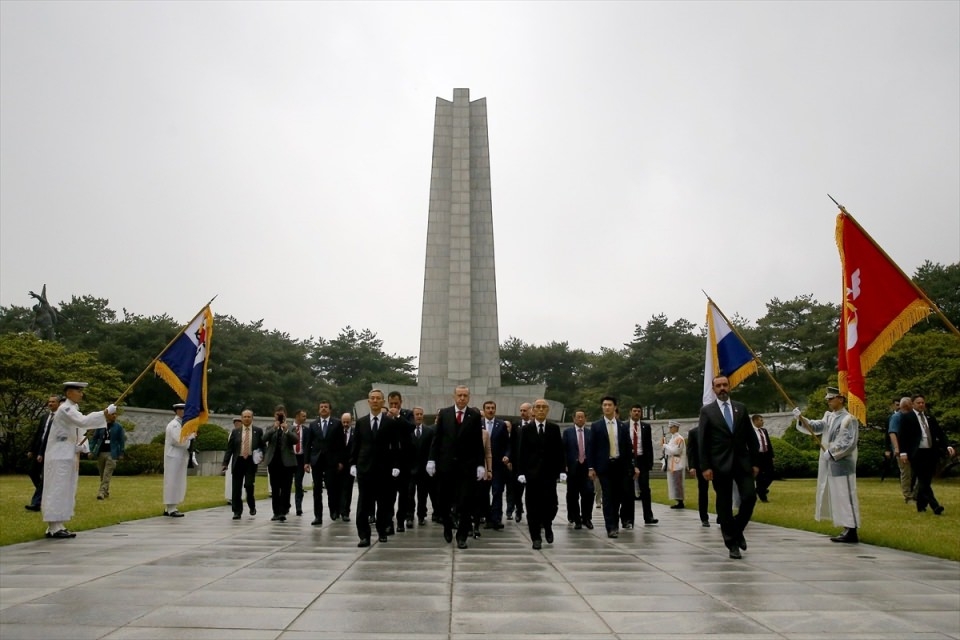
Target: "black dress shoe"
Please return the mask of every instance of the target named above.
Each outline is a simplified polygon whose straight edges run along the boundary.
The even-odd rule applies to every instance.
[[[577,522],[576,524],[575,522],[574,529],[576,530],[580,530],[583,528],[583,524],[579,522]]]
[[[554,541],[554,536],[552,528],[545,528],[544,535],[545,540],[548,544],[552,544]]]
[[[646,525],[654,525],[658,523],[660,521],[656,518],[651,518],[653,519],[645,520],[644,523]]]
[[[311,522],[311,526],[318,526],[322,525],[322,520],[318,519],[315,519]]]
[[[425,518],[420,518],[418,521],[418,525],[420,526],[424,526],[426,522]]]
[[[273,515],[275,516],[272,516],[271,521],[279,521],[281,517],[282,516],[277,515]]]
[[[634,527],[633,523],[625,523],[623,526],[624,529],[633,529]]]
[[[344,522],[350,522],[350,517],[347,515],[343,515],[345,516],[341,516],[341,521]]]
[[[240,520],[241,518],[241,514],[237,514],[235,513],[232,518],[234,520]]]
[[[542,546],[542,544],[540,540],[534,540],[532,543],[532,548],[535,550],[541,550]]]
[[[387,528],[386,535],[388,536],[395,535],[396,531],[393,525],[391,525]]]
[[[286,520],[286,516],[284,515],[279,516],[279,522],[285,522]]]
[[[444,538],[446,543],[451,543],[453,539],[453,535],[451,530],[449,529],[445,529],[443,533]]]
[[[406,528],[411,529],[409,528],[413,528],[414,524],[413,519],[407,519],[406,522]]]
[[[709,521],[705,520],[704,519],[701,523],[702,527],[709,528],[710,526],[710,525]]]
[[[858,543],[859,541],[858,534],[856,528],[845,528],[843,532],[839,535],[829,539],[833,542],[842,543]]]
[[[256,516],[257,512],[256,508],[251,508],[250,511],[250,516]]]
[[[472,536],[475,538],[473,539],[477,539],[482,536],[481,535],[480,531],[477,527],[472,530]]]
[[[303,514],[302,510],[297,510],[296,512],[296,516],[302,516]]]
[[[594,525],[593,525],[592,521],[586,521],[583,523],[586,528],[590,530],[594,529]]]
[[[406,530],[403,524],[399,523],[398,523],[396,528],[396,532],[405,532]]]
[[[369,547],[371,543],[369,538],[362,538],[357,545],[357,547]]]
[[[608,531],[607,536],[608,534],[608,538],[618,538],[618,532],[614,530],[615,531]]]
[[[65,529],[62,529],[50,534],[50,537],[56,539],[64,539],[75,538],[76,534]]]
[[[738,547],[731,547],[729,550],[729,557],[732,559],[742,559],[742,556]]]
[[[745,539],[743,535],[741,534],[738,541],[738,546],[740,550],[747,550],[747,544]]]
[[[466,539],[459,539],[458,537],[457,544],[457,548],[460,549],[467,549],[468,545]]]
[[[378,542],[383,543],[385,543],[389,541],[389,539],[386,535],[382,535],[378,537]]]
[[[933,513],[938,516],[941,515],[944,511],[944,506],[940,505],[933,509]]]
[[[166,515],[175,518],[180,518],[184,517],[184,514],[178,511],[179,510],[175,510]]]
[[[29,511],[38,512],[42,509],[39,505],[25,505],[25,509]]]
[[[522,517],[522,513],[518,512],[515,515],[515,522],[519,523],[520,522],[521,522]]]
[[[683,502],[681,501],[676,504],[669,507],[671,509],[683,509],[685,508]]]

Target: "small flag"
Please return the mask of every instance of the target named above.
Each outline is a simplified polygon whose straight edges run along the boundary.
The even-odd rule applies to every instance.
[[[716,400],[712,385],[713,379],[719,375],[727,376],[732,390],[745,379],[758,371],[757,362],[749,348],[733,330],[718,307],[708,297],[707,316],[707,326],[708,330],[705,359],[703,397],[703,404],[707,404]]]
[[[207,389],[207,372],[213,326],[213,316],[209,305],[204,308],[166,350],[158,356],[154,370],[156,374],[168,384],[185,404],[181,437],[181,442],[208,420]]]

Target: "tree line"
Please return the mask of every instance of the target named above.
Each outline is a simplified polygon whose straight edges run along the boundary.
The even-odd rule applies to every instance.
[[[109,300],[89,295],[74,296],[59,304],[56,342],[36,340],[29,332],[34,313],[29,306],[0,307],[0,454],[4,469],[22,452],[47,399],[65,379],[79,377],[95,381],[87,400],[92,408],[116,398],[182,327],[168,315],[144,316],[123,309],[120,315],[109,307]],[[376,382],[415,384],[414,357],[389,354],[373,329],[343,328],[335,338],[294,339],[288,334],[264,327],[262,321],[244,322],[228,315],[216,315],[209,371],[208,401],[211,412],[237,414],[247,406],[259,414],[269,414],[278,402],[312,412],[320,398],[330,400],[338,410],[349,410]],[[601,397],[612,391],[620,396],[621,407],[641,403],[650,418],[688,417],[696,414],[701,403],[706,334],[701,323],[659,314],[636,326],[631,342],[593,352],[571,348],[566,340],[537,345],[509,336],[501,346],[501,373],[503,385],[545,383],[546,397],[595,415]],[[836,378],[839,307],[804,294],[788,300],[774,298],[766,304],[766,314],[753,323],[735,314],[730,319],[795,402],[817,404],[818,391]],[[868,424],[885,426],[892,398],[922,391],[947,431],[960,432],[960,342],[934,316],[912,329],[867,376]],[[960,263],[945,266],[927,261],[913,277],[955,324],[960,326]],[[787,408],[783,399],[765,374],[749,378],[733,392],[753,411],[766,412]],[[161,380],[148,376],[127,396],[127,405],[166,409],[177,399]]]

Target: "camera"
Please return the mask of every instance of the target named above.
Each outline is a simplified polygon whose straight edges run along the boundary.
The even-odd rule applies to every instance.
[[[285,415],[282,413],[277,413],[276,416],[276,420],[281,424],[285,423]]]

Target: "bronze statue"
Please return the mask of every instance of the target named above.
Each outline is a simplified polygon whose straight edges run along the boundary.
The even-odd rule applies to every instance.
[[[57,311],[49,303],[46,296],[46,285],[44,284],[40,295],[30,290],[29,295],[39,302],[32,307],[35,314],[30,330],[39,338],[45,340],[56,340],[55,326],[57,322]]]

